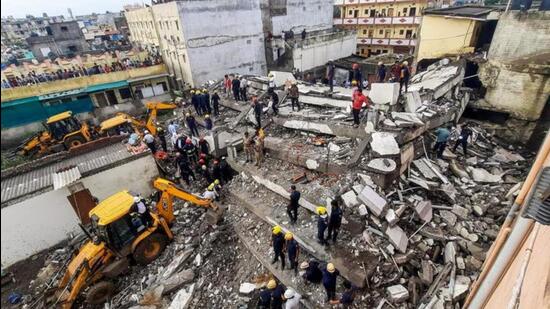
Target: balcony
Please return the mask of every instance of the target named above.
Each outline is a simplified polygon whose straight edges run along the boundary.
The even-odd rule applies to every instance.
[[[415,39],[390,38],[367,38],[359,37],[357,40],[357,44],[360,45],[371,45],[392,46],[416,46],[417,40]]]
[[[420,24],[422,20],[422,16],[405,16],[401,17],[371,17],[349,18],[337,18],[333,19],[333,24],[336,25],[398,25],[416,25]]]
[[[335,5],[341,5],[339,6],[350,5],[373,4],[378,3],[385,3],[406,2],[425,2],[422,0],[335,0]]]
[[[1,101],[6,102],[18,99],[36,96],[46,95],[52,93],[60,92],[77,89],[81,89],[92,86],[102,84],[123,81],[143,77],[160,75],[168,73],[165,64],[160,64],[147,67],[143,67],[114,72],[78,77],[62,80],[49,81],[22,87],[10,88],[1,90]]]

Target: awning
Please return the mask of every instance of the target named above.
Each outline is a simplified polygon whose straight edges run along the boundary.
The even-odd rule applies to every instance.
[[[3,107],[9,107],[22,104],[34,102],[38,102],[39,100],[38,96],[34,96],[30,97],[4,102],[2,102],[1,105]]]
[[[138,82],[140,81],[153,79],[163,77],[169,76],[168,73],[164,73],[155,75],[149,76],[147,76],[139,77],[131,79],[128,80],[129,83]]]
[[[128,86],[128,81],[117,81],[119,82],[115,82],[102,84],[90,86],[85,89],[86,92],[90,93],[95,92],[112,89],[124,87]]]

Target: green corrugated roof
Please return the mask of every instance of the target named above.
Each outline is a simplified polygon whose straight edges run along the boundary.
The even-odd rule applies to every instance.
[[[119,82],[115,82],[102,84],[91,86],[86,88],[85,91],[89,93],[101,91],[109,89],[118,88],[128,86],[128,82],[126,81],[117,81]]]

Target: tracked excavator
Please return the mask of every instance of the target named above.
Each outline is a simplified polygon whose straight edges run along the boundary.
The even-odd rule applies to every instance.
[[[128,191],[122,191],[115,194],[102,201],[90,211],[91,229],[87,229],[82,226],[88,239],[73,255],[66,268],[64,275],[57,286],[46,293],[45,305],[54,308],[71,308],[80,295],[84,293],[84,301],[88,304],[93,305],[102,304],[110,298],[116,290],[115,279],[129,270],[129,265],[134,264],[146,265],[155,260],[162,252],[168,243],[174,236],[170,228],[174,220],[174,199],[179,199],[207,209],[207,219],[211,225],[221,219],[223,211],[214,201],[202,198],[188,192],[167,179],[157,178],[152,184],[157,191],[155,195],[156,203],[149,212],[151,216],[150,222],[146,222],[134,209],[134,199],[136,195]]]

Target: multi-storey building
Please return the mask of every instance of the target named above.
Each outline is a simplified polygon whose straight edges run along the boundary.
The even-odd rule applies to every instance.
[[[334,20],[334,24],[345,29],[355,29],[357,32],[357,53],[366,56],[370,56],[385,53],[412,54],[417,44],[417,38],[424,9],[428,7],[429,0],[334,0],[337,8]]]
[[[52,20],[48,17],[35,17],[30,15],[25,18],[20,18],[16,19],[12,17],[2,18],[1,23],[1,33],[2,45],[9,46],[22,43],[24,44],[27,37],[34,36],[40,36],[47,35],[47,27]]]

